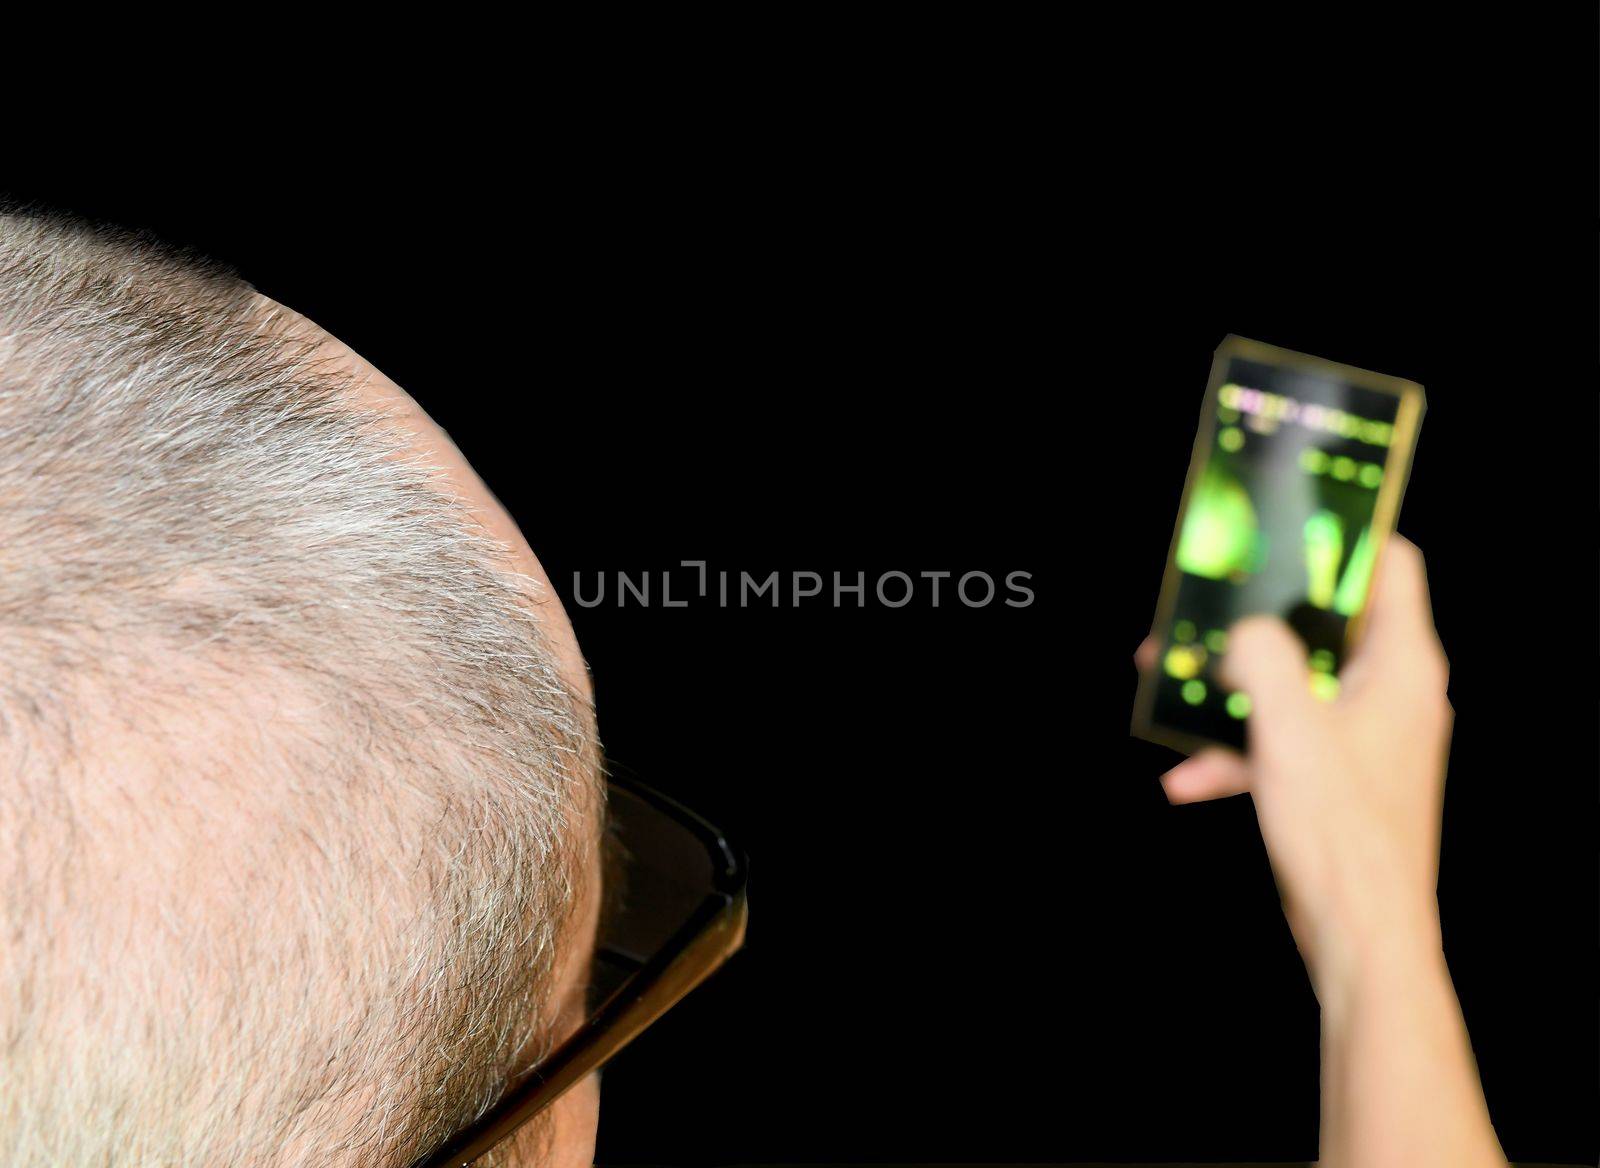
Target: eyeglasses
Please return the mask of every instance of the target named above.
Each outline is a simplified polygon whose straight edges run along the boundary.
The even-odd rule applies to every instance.
[[[493,1108],[418,1168],[464,1168],[509,1137],[523,1124],[601,1066],[715,970],[742,945],[747,917],[745,861],[716,828],[669,798],[619,773],[608,775],[607,867],[602,915],[591,982],[587,1022],[546,1057]]]

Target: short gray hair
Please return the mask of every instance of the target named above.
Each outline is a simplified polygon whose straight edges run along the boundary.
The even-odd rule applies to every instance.
[[[531,581],[433,478],[392,423],[355,403],[358,376],[297,319],[227,272],[143,238],[13,209],[0,214],[0,929],[0,1163],[80,1165],[406,1165],[481,1112],[550,1036],[555,955],[586,851],[579,828],[599,811],[591,710],[560,674]]]

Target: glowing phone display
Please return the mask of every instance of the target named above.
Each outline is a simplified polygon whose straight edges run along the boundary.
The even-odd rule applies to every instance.
[[[1217,350],[1154,625],[1160,658],[1141,678],[1133,733],[1187,751],[1209,742],[1242,747],[1250,705],[1248,695],[1227,691],[1215,674],[1231,623],[1249,614],[1266,613],[1282,617],[1306,641],[1313,693],[1330,701],[1338,695],[1338,672],[1360,622],[1379,550],[1394,525],[1425,401],[1422,386],[1231,336]]]

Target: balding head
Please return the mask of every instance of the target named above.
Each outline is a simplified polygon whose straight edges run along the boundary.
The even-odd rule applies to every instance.
[[[141,242],[29,216],[0,215],[0,924],[0,1162],[122,1165],[408,1164],[480,1112],[555,1036],[562,954],[581,946],[580,888],[593,858],[600,804],[588,688],[572,632],[525,542],[448,441],[399,390],[323,333],[224,274]]]

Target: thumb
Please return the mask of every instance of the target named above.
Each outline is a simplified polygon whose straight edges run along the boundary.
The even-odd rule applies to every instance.
[[[1253,734],[1262,726],[1302,726],[1313,710],[1314,702],[1308,683],[1307,653],[1304,643],[1283,621],[1273,617],[1253,616],[1236,623],[1229,631],[1226,652],[1220,664],[1220,675],[1227,685],[1248,695],[1251,704],[1250,727]]]

